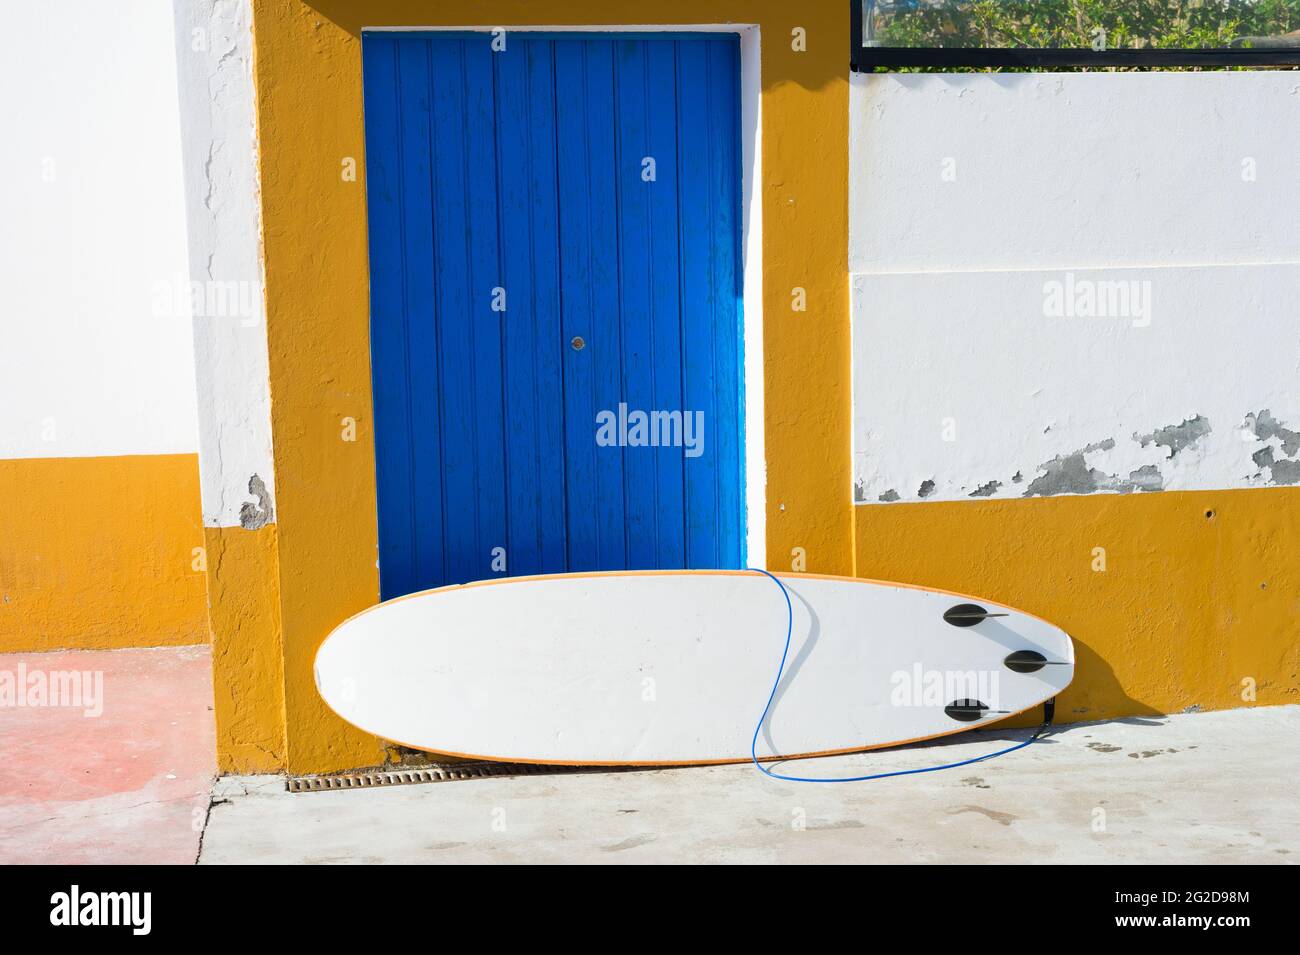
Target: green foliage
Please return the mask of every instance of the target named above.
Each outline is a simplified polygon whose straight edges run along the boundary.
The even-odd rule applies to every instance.
[[[927,47],[1120,48],[1180,48],[1227,47],[1240,38],[1277,36],[1300,29],[1300,0],[918,0],[878,11],[876,39],[886,46]]]

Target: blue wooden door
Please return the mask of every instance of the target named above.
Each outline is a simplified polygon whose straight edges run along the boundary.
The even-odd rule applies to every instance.
[[[430,587],[498,576],[590,570],[737,567],[744,561],[738,37],[724,34],[612,34],[509,33],[495,42],[492,33],[363,33],[371,294],[371,332],[381,589],[384,599]]]

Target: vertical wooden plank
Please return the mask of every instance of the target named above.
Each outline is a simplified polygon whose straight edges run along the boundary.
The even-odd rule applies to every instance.
[[[539,428],[537,400],[537,306],[532,267],[532,205],[530,193],[530,172],[534,160],[529,139],[529,39],[512,38],[504,50],[492,56],[497,97],[498,177],[500,186],[498,224],[503,287],[507,294],[507,308],[502,329],[502,348],[507,505],[508,509],[507,572],[513,574],[539,573],[539,522],[541,488],[535,439]]]
[[[563,486],[562,343],[559,321],[558,255],[555,183],[554,109],[551,42],[543,37],[515,38],[495,58],[498,105],[501,258],[508,303],[503,330],[506,449],[509,518],[508,573],[515,575],[565,571]]]
[[[713,114],[709,155],[714,231],[712,261],[713,314],[714,418],[711,429],[706,426],[706,436],[716,451],[716,560],[719,567],[740,567],[744,551],[744,499],[742,380],[743,361],[740,198],[741,168],[739,153],[739,37],[721,34],[709,37],[709,92]]]
[[[689,36],[678,40],[678,96],[679,136],[682,153],[680,206],[682,210],[680,258],[683,330],[683,403],[686,414],[703,413],[704,432],[701,454],[684,458],[685,489],[685,530],[687,567],[695,568],[715,567],[720,559],[717,538],[717,456],[713,338],[716,303],[712,258],[716,251],[714,219],[717,211],[710,170],[714,94],[709,90],[708,41],[704,36]]]
[[[369,229],[372,384],[375,424],[376,481],[381,595],[387,597],[410,591],[414,585],[414,527],[412,517],[412,469],[410,455],[406,328],[403,263],[401,131],[396,40],[367,33],[363,38],[363,78],[366,119],[366,174],[369,215]]]
[[[587,106],[587,142],[589,158],[589,220],[591,251],[591,338],[584,352],[593,367],[593,407],[617,414],[624,401],[622,322],[619,267],[618,200],[615,177],[614,39],[587,39],[583,91]],[[621,446],[596,447],[594,488],[589,489],[596,512],[597,566],[602,569],[625,569],[627,536],[624,470],[625,448]],[[588,418],[588,441],[595,442],[595,417]]]
[[[567,37],[554,40],[553,49],[557,153],[558,243],[561,265],[561,286],[563,375],[568,566],[571,571],[598,569],[596,508],[592,499],[595,482],[595,431],[594,376],[590,355],[573,349],[570,343],[577,336],[588,342],[592,337],[591,242],[588,180],[587,107],[584,94],[585,42]]]
[[[539,572],[568,571],[563,362],[568,346],[563,334],[561,304],[561,249],[559,245],[559,203],[557,191],[557,164],[554,41],[551,37],[536,37],[529,41],[528,78],[529,181],[532,222],[530,237],[534,286],[537,388],[534,399],[538,426],[534,441],[538,461],[539,509]]]
[[[656,158],[657,180],[648,192],[651,277],[650,321],[652,328],[653,378],[653,407],[681,413],[684,409],[682,387],[682,321],[679,276],[679,167],[683,160],[678,147],[677,132],[676,38],[664,36],[647,42],[646,98],[648,105],[648,152]],[[683,448],[660,448],[655,457],[655,473],[657,517],[655,546],[657,566],[665,568],[686,567],[684,508],[684,463]]]
[[[617,413],[622,393],[617,260],[616,194],[614,178],[613,48],[609,39],[558,38],[555,53],[564,337],[567,344],[577,337],[586,343],[581,350],[565,347],[565,419],[570,569],[621,569],[626,565],[622,447],[597,445],[597,412]]]
[[[620,288],[622,399],[631,415],[648,415],[656,409],[654,389],[654,356],[651,299],[653,264],[651,256],[650,195],[658,183],[643,179],[643,161],[649,157],[646,38],[627,36],[614,39],[615,111],[614,179],[617,194],[618,262]],[[656,460],[660,453],[671,455],[673,450],[630,444],[622,451],[626,508],[627,566],[634,569],[659,567],[656,549],[659,506],[656,477]],[[649,424],[641,426],[641,440],[649,442]]]
[[[439,414],[433,238],[434,222],[431,187],[431,80],[428,41],[408,40],[398,44],[398,57],[401,109],[401,164],[403,171],[402,233],[404,246],[406,331],[405,376],[409,383],[408,402],[410,417],[406,438],[410,448],[412,566],[408,592],[432,587],[443,583],[441,432]]]
[[[465,556],[475,580],[499,575],[492,568],[493,552],[508,545],[502,331],[505,312],[494,309],[494,290],[503,288],[499,257],[496,126],[494,60],[499,54],[491,49],[491,34],[481,34],[463,42],[465,106],[461,129],[466,146],[466,171],[469,242],[469,295],[473,372],[473,412],[475,423],[475,472],[477,501],[475,553]]]
[[[433,83],[433,144],[436,293],[441,422],[443,438],[443,476],[446,502],[445,519],[446,583],[458,583],[476,578],[479,565],[476,431],[473,297],[470,281],[470,224],[467,197],[468,148],[465,138],[466,97],[462,39],[438,38],[430,41]]]

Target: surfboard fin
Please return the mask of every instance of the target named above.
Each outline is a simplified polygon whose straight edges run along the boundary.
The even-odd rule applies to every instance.
[[[1002,715],[1010,712],[1004,710],[998,711],[992,710],[985,704],[978,700],[966,698],[953,701],[944,708],[944,713],[954,720],[965,722],[974,722],[988,715]]]
[[[1069,665],[1067,661],[1050,661],[1041,653],[1031,650],[1019,650],[1011,653],[1005,658],[1004,663],[1008,669],[1018,673],[1031,673],[1036,672],[1045,666],[1054,665]]]
[[[967,603],[953,606],[942,615],[945,622],[958,627],[971,627],[983,620],[992,617],[1004,617],[1010,615],[1005,612],[991,612],[976,604]]]

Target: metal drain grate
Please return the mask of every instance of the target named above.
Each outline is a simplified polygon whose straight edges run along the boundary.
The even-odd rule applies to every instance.
[[[529,775],[550,775],[593,771],[592,767],[488,762],[434,765],[416,768],[366,771],[333,775],[292,777],[287,780],[287,791],[295,793],[429,783]],[[623,767],[600,767],[595,771],[619,771]]]

